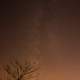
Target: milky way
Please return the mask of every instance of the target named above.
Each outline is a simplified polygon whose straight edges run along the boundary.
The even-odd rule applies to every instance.
[[[0,64],[1,64],[6,61],[9,56],[19,56],[17,57],[24,56],[37,56],[37,60],[40,56],[41,71],[40,80],[80,80],[80,75],[79,77],[80,71],[80,31],[80,27],[79,29],[80,23],[80,10],[79,1],[77,0],[65,0],[67,1],[61,0],[36,0],[32,1],[32,0],[29,1],[25,0],[21,1],[17,0],[11,1],[7,0],[9,1],[2,1],[0,17],[1,17],[0,37]]]

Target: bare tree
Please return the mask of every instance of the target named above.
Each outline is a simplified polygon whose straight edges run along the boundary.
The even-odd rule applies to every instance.
[[[34,77],[33,74],[37,73],[36,72],[39,68],[40,67],[36,67],[31,64],[31,62],[26,62],[26,60],[24,66],[23,64],[19,64],[21,63],[17,60],[14,60],[14,61],[8,64],[4,67],[4,70],[7,72],[8,76],[7,80],[25,80],[23,79],[27,80],[30,79]],[[25,79],[25,77],[26,77],[26,78]]]

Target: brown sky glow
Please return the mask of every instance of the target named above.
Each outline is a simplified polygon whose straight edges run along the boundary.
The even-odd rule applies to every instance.
[[[12,1],[8,0],[9,1],[2,1],[1,9],[1,13],[0,15],[1,19],[0,32],[0,63],[1,65],[6,62],[7,59],[8,61],[8,57],[16,56],[20,57],[23,56],[40,56],[40,57],[41,71],[40,69],[41,74],[39,79],[42,80],[80,80],[80,8],[79,1],[77,0],[33,0],[35,1],[29,0],[31,1],[23,0],[24,1],[16,0]]]

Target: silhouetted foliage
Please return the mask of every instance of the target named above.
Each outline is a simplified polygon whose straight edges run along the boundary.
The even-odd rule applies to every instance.
[[[19,64],[21,63],[17,60],[15,60],[9,64],[7,64],[4,68],[4,69],[7,73],[8,75],[7,80],[26,80],[30,79],[34,77],[33,74],[35,74],[35,72],[40,68],[38,67],[33,66],[30,62],[26,62],[26,60],[24,66],[23,64]],[[25,79],[25,77],[26,77],[26,78]]]

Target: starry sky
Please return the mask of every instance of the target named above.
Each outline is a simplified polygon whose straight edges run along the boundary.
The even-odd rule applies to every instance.
[[[40,69],[41,74],[39,78],[39,80],[80,80],[80,9],[79,0],[33,0],[9,0],[3,0],[1,1],[0,14],[1,23],[0,26],[0,64],[3,64],[3,62],[5,63],[8,58],[11,57],[15,56],[20,57],[27,58],[27,56],[33,57],[37,57],[38,60],[40,56],[40,61],[41,71]]]

